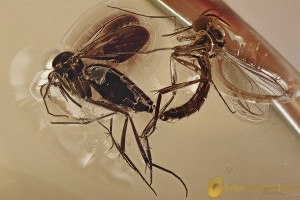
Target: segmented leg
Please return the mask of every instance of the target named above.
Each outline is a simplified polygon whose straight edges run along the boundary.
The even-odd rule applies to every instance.
[[[108,132],[112,140],[113,144],[117,149],[121,155],[131,168],[139,174],[139,175],[142,179],[152,191],[157,197],[157,193],[155,191],[145,178],[141,173],[139,170],[131,160],[127,154],[124,152],[125,148],[123,147],[118,143],[116,141],[112,134],[111,129],[109,129],[100,122],[98,120],[98,123],[104,127]],[[112,118],[110,123],[112,124]],[[125,137],[124,138],[125,140]]]

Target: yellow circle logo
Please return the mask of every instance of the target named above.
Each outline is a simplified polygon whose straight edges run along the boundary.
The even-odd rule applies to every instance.
[[[215,198],[221,195],[222,192],[224,187],[224,183],[222,178],[220,177],[214,177],[209,181],[207,189],[208,195],[209,197],[214,198]]]

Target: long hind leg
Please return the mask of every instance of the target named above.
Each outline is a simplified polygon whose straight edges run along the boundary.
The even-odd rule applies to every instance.
[[[112,140],[113,144],[116,148],[120,154],[127,163],[141,178],[147,185],[157,197],[157,194],[154,189],[153,189],[151,185],[145,178],[140,171],[131,160],[129,156],[126,154],[125,150],[125,146],[122,146],[126,143],[123,141],[121,141],[121,145],[116,141],[113,135],[111,129],[112,131],[112,120],[111,118],[110,125],[110,129],[109,129],[99,121],[96,121],[107,130]],[[122,140],[125,140],[126,130],[122,134]],[[124,124],[124,128],[125,126],[127,127],[128,118],[126,118],[126,120]],[[142,150],[143,152],[143,147]],[[143,157],[145,160],[144,156]]]
[[[139,137],[139,136],[135,128],[135,126],[131,117],[129,117],[129,120],[131,124],[135,139],[138,146],[143,157],[144,161],[149,168],[150,170],[150,185],[152,182],[152,173],[153,167],[154,167],[162,171],[170,174],[179,180],[184,187],[186,192],[186,197],[188,193],[187,185],[186,187],[186,185],[182,179],[177,174],[172,171],[161,166],[157,164],[153,163],[152,158],[148,137],[142,137],[144,138]],[[141,140],[143,140],[145,141],[146,151],[144,149]]]

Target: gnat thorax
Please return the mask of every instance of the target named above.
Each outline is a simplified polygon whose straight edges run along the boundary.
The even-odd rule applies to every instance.
[[[204,37],[209,36],[211,43],[220,47],[223,47],[225,43],[225,32],[223,28],[219,25],[218,24],[219,21],[217,17],[207,16],[205,16],[201,15],[197,20],[193,21],[192,25],[193,29],[197,34],[195,35],[198,35],[198,39],[203,37],[206,39],[208,39]]]
[[[208,27],[212,22],[211,17],[205,16],[200,16],[197,20],[193,21],[192,26],[194,31],[197,32],[201,31],[205,30],[204,31],[208,29]]]
[[[55,69],[53,70],[63,76],[67,76],[70,78],[74,77],[76,73],[77,74],[80,74],[84,66],[83,62],[78,58],[71,52],[62,52],[55,57],[52,63],[52,67]]]

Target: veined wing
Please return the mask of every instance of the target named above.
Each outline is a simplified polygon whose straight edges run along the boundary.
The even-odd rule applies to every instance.
[[[148,41],[150,37],[148,30],[141,26],[133,25],[118,29],[118,30],[97,39],[88,45],[80,51],[80,57],[84,58],[88,58],[102,60],[114,60],[118,62],[123,62],[127,60],[133,56],[135,52],[140,51]],[[128,54],[125,52],[129,52]]]
[[[222,91],[226,93],[231,100],[231,104],[238,115],[239,115],[249,120],[256,121],[260,121],[266,119],[270,112],[270,104],[272,100],[285,101],[290,100],[292,94],[289,90],[288,84],[278,75],[269,71],[265,70],[259,66],[252,65],[241,59],[231,54],[222,48],[216,58],[216,68],[214,69],[218,83],[221,85]]]

